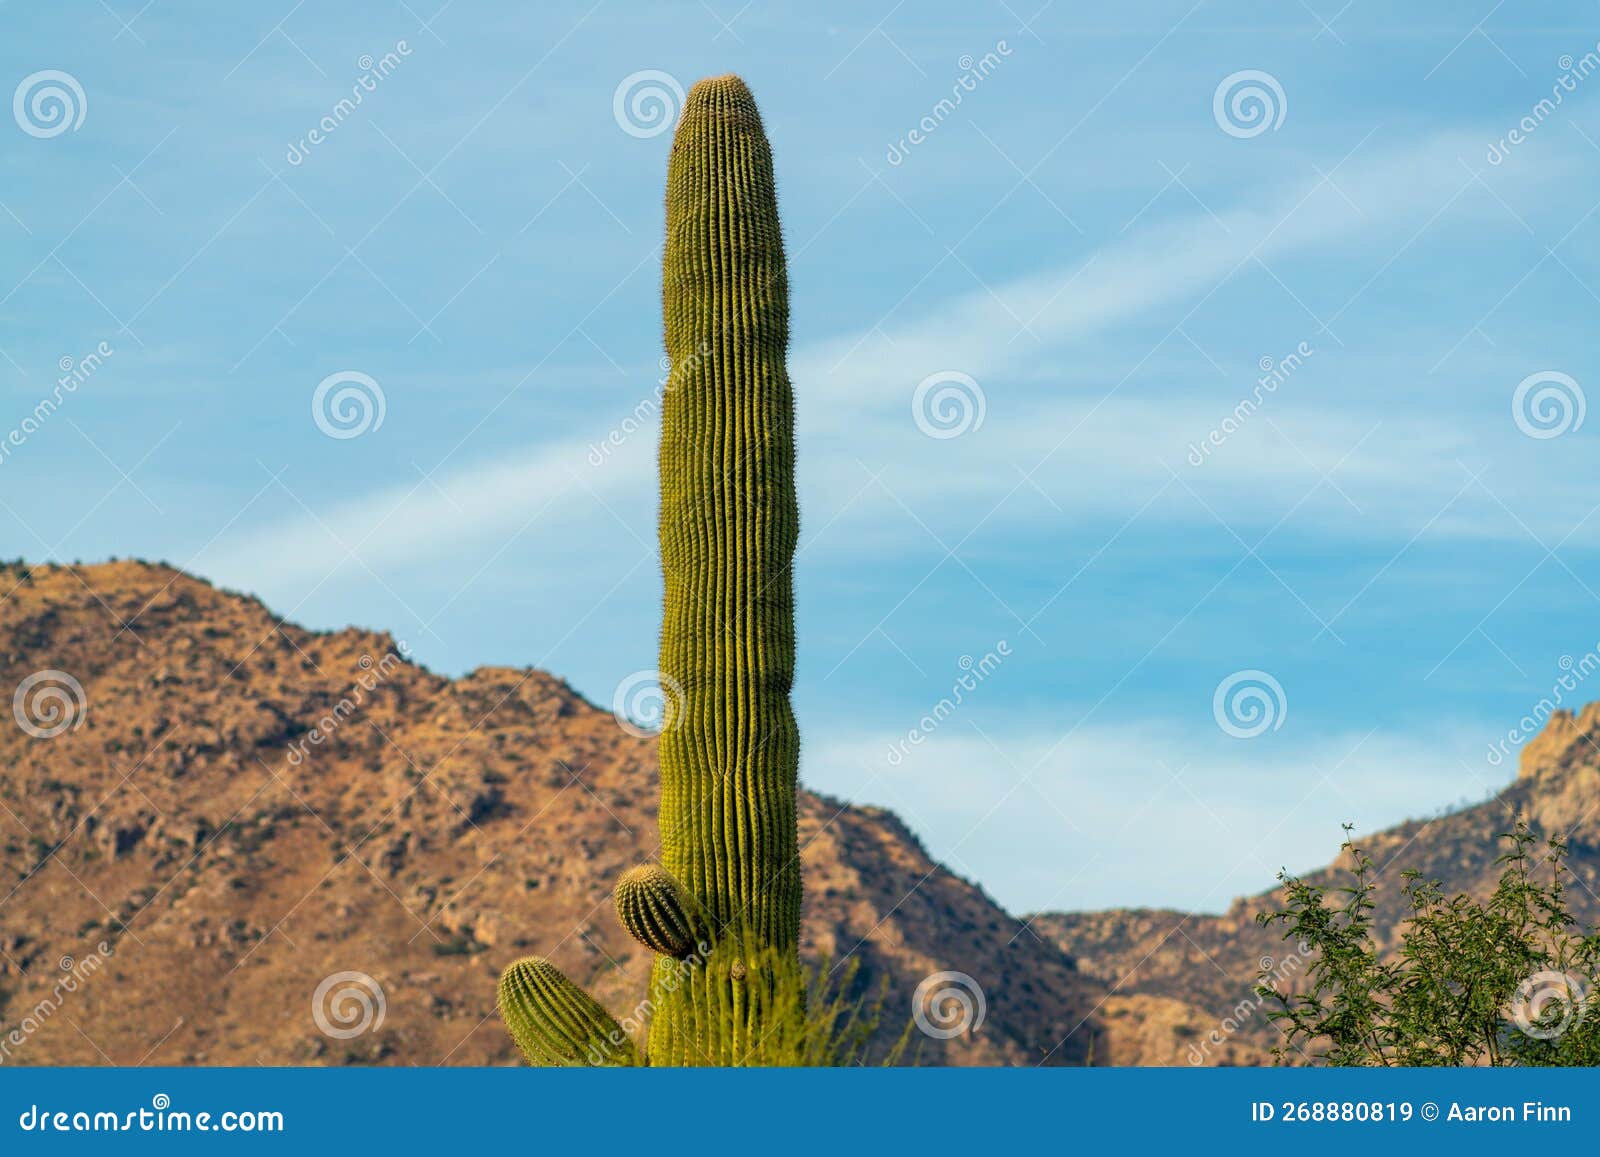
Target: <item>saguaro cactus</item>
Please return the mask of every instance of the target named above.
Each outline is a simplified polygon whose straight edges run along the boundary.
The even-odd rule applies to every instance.
[[[793,397],[785,363],[788,338],[787,279],[770,150],[754,100],[743,81],[731,75],[697,82],[687,96],[669,161],[662,291],[666,346],[673,367],[662,405],[660,542],[666,591],[659,669],[672,701],[660,741],[662,864],[628,872],[615,895],[621,922],[657,956],[652,977],[648,1060],[654,1065],[731,1065],[773,1063],[805,1057],[805,988],[798,957],[801,887],[796,810],[799,735],[789,700],[796,654],[791,564],[797,540]],[[530,1062],[559,1063],[614,1024],[567,981],[552,982],[544,961],[513,964],[502,986],[541,997],[516,1001],[513,1035]],[[629,1058],[608,1055],[597,1063],[626,1063]]]
[[[788,286],[770,150],[754,99],[742,79],[726,76],[699,82],[689,93],[674,140],[669,167],[663,293],[666,344],[673,375],[662,406],[660,536],[666,600],[659,661],[664,683],[681,689],[681,703],[660,739],[663,864],[702,907],[714,934],[709,963],[657,1003],[648,1053],[655,1064],[736,1063],[784,1026],[763,1024],[763,987],[790,979],[759,974],[771,969],[798,969],[801,885],[796,818],[798,733],[789,699],[796,657],[791,566],[798,533],[792,393],[785,362],[788,339]],[[732,1026],[705,1023],[731,1009]],[[657,961],[657,987],[672,965]]]

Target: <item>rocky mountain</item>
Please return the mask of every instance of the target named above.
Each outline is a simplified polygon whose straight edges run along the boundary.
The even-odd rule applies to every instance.
[[[0,742],[0,1064],[515,1064],[494,1007],[494,980],[505,961],[530,951],[549,956],[626,1019],[645,995],[649,960],[615,922],[608,895],[616,875],[655,852],[655,747],[543,671],[484,668],[452,681],[411,662],[396,639],[366,631],[312,632],[281,620],[254,598],[223,591],[167,566],[125,562],[83,567],[0,566],[0,688],[12,692]],[[855,992],[887,986],[884,1043],[908,1023],[917,986],[940,973],[964,973],[983,993],[983,1022],[948,1039],[913,1031],[922,1064],[1263,1064],[1276,1037],[1251,991],[1263,959],[1291,986],[1308,961],[1253,920],[1272,896],[1240,898],[1221,916],[1153,910],[1040,914],[1023,923],[933,860],[894,814],[801,793],[806,956],[815,962],[859,961]],[[1575,905],[1583,919],[1600,922],[1600,704],[1575,716],[1559,711],[1523,752],[1522,776],[1490,802],[1363,838],[1388,883],[1412,867],[1458,888],[1485,892],[1497,877],[1495,837],[1517,813],[1572,840]],[[1391,932],[1400,916],[1391,887],[1379,916]]]
[[[1281,926],[1265,931],[1255,923],[1255,913],[1279,907],[1279,895],[1269,893],[1238,899],[1222,915],[1198,915],[1160,909],[1040,914],[1029,919],[1030,926],[1073,954],[1082,973],[1100,983],[1105,998],[1099,1014],[1107,1029],[1111,1063],[1176,1064],[1250,1064],[1266,1062],[1278,1037],[1252,991],[1260,967],[1272,972],[1282,990],[1292,991],[1309,960],[1302,947],[1281,939]],[[1522,816],[1542,835],[1562,835],[1570,842],[1572,882],[1567,898],[1575,915],[1584,925],[1600,925],[1600,702],[1577,713],[1557,709],[1521,752],[1518,778],[1488,801],[1429,819],[1411,821],[1355,841],[1373,858],[1380,887],[1375,915],[1379,945],[1392,946],[1404,915],[1400,873],[1411,868],[1449,889],[1483,896],[1492,890],[1502,870],[1494,861],[1505,847],[1496,837]],[[1324,884],[1342,883],[1342,863],[1303,877]]]
[[[516,1061],[493,1006],[498,968],[527,951],[549,956],[623,1017],[645,996],[649,960],[615,922],[608,893],[617,875],[655,850],[655,748],[543,671],[485,668],[451,681],[409,661],[396,639],[360,630],[314,633],[281,620],[255,599],[223,591],[166,566],[125,562],[83,567],[13,565],[0,570],[0,687],[15,691],[0,737],[0,1064],[502,1064]],[[814,961],[859,959],[858,988],[889,985],[884,1037],[898,1036],[923,979],[945,970],[968,974],[986,997],[983,1023],[947,1040],[913,1033],[924,1064],[1068,1064],[1107,1054],[1098,989],[1055,942],[1029,933],[977,887],[938,866],[893,814],[802,794],[806,954]]]

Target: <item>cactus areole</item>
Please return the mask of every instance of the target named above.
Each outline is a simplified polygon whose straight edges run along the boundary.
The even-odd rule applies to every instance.
[[[662,308],[671,375],[662,408],[660,544],[666,592],[659,669],[679,701],[659,740],[663,863],[702,909],[712,929],[710,960],[684,983],[664,992],[669,961],[658,961],[649,1057],[656,1064],[759,1063],[763,1035],[787,1026],[763,1024],[762,979],[746,961],[797,970],[801,896],[796,806],[799,739],[790,699],[795,659],[794,605],[791,567],[798,534],[792,389],[787,371],[788,285],[770,149],[753,96],[739,77],[725,76],[696,83],[686,100],[669,159]],[[708,1026],[706,1016],[727,1017],[733,1025]]]
[[[798,535],[793,398],[785,363],[788,340],[787,279],[770,150],[752,94],[738,77],[726,76],[697,82],[686,98],[669,159],[663,280],[665,339],[672,370],[662,403],[660,542],[666,594],[659,666],[668,706],[659,742],[661,862],[625,873],[614,896],[620,921],[655,956],[650,993],[639,1009],[649,1017],[647,1060],[653,1065],[742,1065],[793,1063],[807,1032],[803,981],[798,956],[801,892],[796,803],[799,739],[790,699],[796,655],[791,565]],[[630,1064],[638,1059],[611,1015],[541,958],[511,964],[502,980],[500,1007],[519,1049],[534,1064]]]

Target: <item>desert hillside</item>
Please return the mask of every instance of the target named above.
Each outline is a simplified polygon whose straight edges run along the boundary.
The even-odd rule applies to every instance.
[[[633,736],[551,674],[488,668],[451,681],[404,660],[394,638],[357,630],[318,634],[281,621],[255,599],[222,591],[169,567],[125,562],[83,567],[8,567],[0,572],[0,686],[18,691],[0,746],[0,1035],[19,1032],[0,1064],[502,1064],[516,1060],[494,1010],[494,982],[502,964],[527,951],[550,956],[622,1017],[645,996],[648,959],[615,922],[608,895],[617,874],[655,851],[656,764],[653,742]],[[802,794],[806,950],[811,959],[861,959],[860,984],[888,982],[893,1034],[909,1020],[915,986],[935,971],[964,971],[983,987],[988,1011],[981,1028],[946,1041],[916,1035],[925,1064],[1083,1063],[1098,1032],[1098,991],[1054,942],[1028,933],[978,888],[934,863],[894,815]],[[338,981],[314,1012],[318,986],[339,973],[366,973],[381,989],[382,1004]]]
[[[1236,900],[1223,915],[1200,915],[1149,909],[1040,914],[1029,919],[1030,926],[1072,952],[1082,973],[1098,982],[1106,996],[1100,1014],[1108,1028],[1114,1063],[1118,1040],[1144,1064],[1259,1063],[1278,1038],[1252,993],[1258,968],[1265,963],[1290,990],[1308,962],[1298,946],[1283,940],[1281,925],[1265,931],[1256,925],[1255,913],[1280,906],[1271,893]],[[1496,796],[1478,805],[1356,838],[1376,865],[1381,886],[1376,919],[1381,942],[1392,945],[1404,915],[1400,872],[1411,869],[1443,882],[1447,889],[1483,896],[1493,889],[1502,869],[1494,861],[1505,847],[1497,838],[1520,814],[1541,834],[1568,838],[1573,881],[1567,896],[1576,917],[1586,925],[1600,924],[1600,704],[1592,704],[1576,715],[1560,709],[1522,750],[1519,777]],[[1337,885],[1332,869],[1303,873],[1308,880]],[[1132,1014],[1140,1019],[1131,1032],[1120,1024]],[[1220,1029],[1221,1045],[1209,1037]]]
[[[0,687],[13,689],[13,713],[0,737],[0,1064],[503,1064],[517,1061],[494,1012],[494,978],[507,959],[530,951],[550,956],[623,1017],[644,997],[649,960],[615,922],[608,896],[617,874],[655,852],[656,752],[558,679],[541,671],[486,668],[452,681],[409,662],[394,638],[354,629],[320,634],[280,620],[260,603],[163,566],[126,562],[83,567],[0,567]],[[1152,910],[1041,914],[1019,923],[974,885],[938,866],[895,815],[801,793],[806,953],[812,961],[858,959],[860,988],[889,985],[887,1038],[908,1022],[917,984],[942,970],[969,974],[987,1001],[982,1027],[947,1040],[914,1034],[923,1064],[1251,1064],[1264,1062],[1276,1036],[1250,993],[1264,957],[1291,983],[1307,961],[1252,919],[1272,897],[1244,897],[1219,916]],[[1478,893],[1494,883],[1495,838],[1516,811],[1572,840],[1575,906],[1586,921],[1600,918],[1600,705],[1575,717],[1562,713],[1523,751],[1523,776],[1490,802],[1363,839],[1391,884],[1409,867]],[[1391,888],[1379,917],[1391,931],[1401,916]]]

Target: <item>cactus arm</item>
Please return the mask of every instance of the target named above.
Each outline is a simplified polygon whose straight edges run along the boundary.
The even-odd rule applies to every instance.
[[[545,959],[529,956],[514,962],[503,971],[498,990],[499,1009],[510,1034],[529,1063],[538,1066],[620,1066],[638,1063],[635,1048],[617,1021],[593,998]]]
[[[654,952],[679,960],[689,957],[698,945],[697,922],[691,915],[691,903],[674,877],[659,865],[647,864],[632,869],[620,878],[614,890],[614,903],[620,923],[635,939]]]

